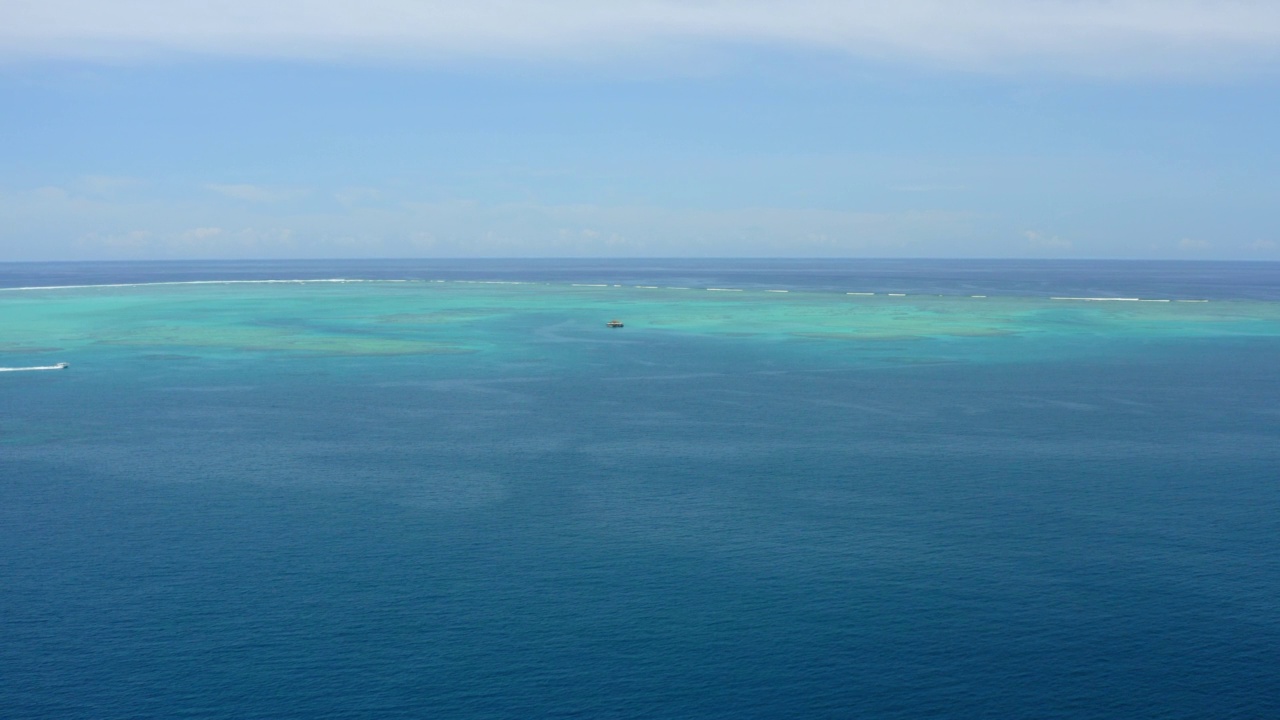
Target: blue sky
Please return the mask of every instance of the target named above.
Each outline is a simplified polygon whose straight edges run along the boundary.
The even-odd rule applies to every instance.
[[[902,0],[893,12],[860,0],[732,3],[621,0],[606,7],[568,0],[538,3],[282,0],[267,11],[240,0],[224,2],[214,17],[203,3],[48,1],[39,5],[0,0],[0,260],[277,257],[694,256],[1095,257],[1280,260],[1280,12],[1263,3]]]

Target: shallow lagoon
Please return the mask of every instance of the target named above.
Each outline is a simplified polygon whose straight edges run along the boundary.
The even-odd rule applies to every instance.
[[[812,362],[841,365],[882,359],[882,344],[913,342],[912,353],[964,359],[969,352],[985,358],[1028,359],[1044,349],[1071,346],[1086,353],[1091,342],[1227,337],[1273,337],[1280,333],[1280,303],[1240,300],[1099,299],[837,293],[719,288],[628,287],[594,284],[461,281],[314,281],[289,282],[180,283],[61,289],[0,289],[4,308],[1,353],[46,356],[122,347],[137,352],[183,352],[365,356],[472,354],[473,367],[532,352],[549,361],[559,341],[642,344],[663,338],[741,339],[802,345],[812,350]],[[603,321],[615,316],[626,318],[625,332],[609,332]],[[983,341],[991,338],[1030,340],[1018,343]]]

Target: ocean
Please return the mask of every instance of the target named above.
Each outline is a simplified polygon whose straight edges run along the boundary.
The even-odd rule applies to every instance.
[[[1197,263],[865,260],[383,261],[0,263],[0,718],[1275,718],[1280,710],[1280,263]]]

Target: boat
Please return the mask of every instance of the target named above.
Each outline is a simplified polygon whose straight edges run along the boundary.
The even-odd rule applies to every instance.
[[[610,328],[621,328],[625,326],[621,320],[614,319],[607,322],[606,326]]]
[[[55,364],[54,368],[59,369],[65,369],[69,367],[69,363],[65,362],[62,362]]]

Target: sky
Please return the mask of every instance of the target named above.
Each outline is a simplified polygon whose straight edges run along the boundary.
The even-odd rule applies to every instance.
[[[205,258],[473,257],[942,257],[1280,260],[1280,1],[1148,0],[610,0],[360,0],[0,0],[0,261]]]

